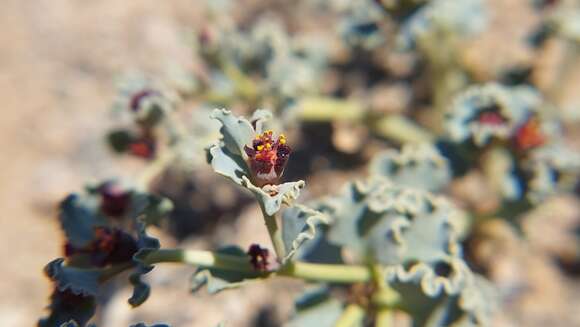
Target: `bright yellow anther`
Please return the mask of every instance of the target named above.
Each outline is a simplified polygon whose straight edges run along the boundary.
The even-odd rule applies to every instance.
[[[266,143],[265,145],[267,150],[270,150],[272,146],[271,143]]]
[[[280,135],[278,140],[279,144],[285,144],[286,142],[286,138],[284,134],[282,134]]]
[[[258,151],[262,151],[264,149],[264,145],[258,145],[257,148]]]
[[[264,132],[264,134],[269,135],[271,136],[273,133],[273,131],[272,130],[268,130]]]

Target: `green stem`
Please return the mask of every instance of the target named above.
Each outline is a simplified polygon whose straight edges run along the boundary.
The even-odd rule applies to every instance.
[[[365,266],[330,264],[319,264],[300,262],[291,262],[278,271],[276,275],[298,278],[311,281],[321,281],[337,283],[348,283],[346,284],[361,282],[365,282],[369,280],[371,276],[370,272]]]
[[[360,305],[354,304],[349,304],[346,308],[341,315],[335,325],[335,327],[350,327],[359,326],[364,318],[365,311]]]
[[[282,230],[279,228],[276,215],[267,215],[264,208],[261,208],[262,210],[264,221],[266,226],[272,243],[277,257],[277,260],[280,264],[286,256],[286,251],[282,236]]]
[[[401,144],[408,143],[427,143],[433,141],[434,137],[429,131],[402,115],[388,115],[377,119],[370,123],[371,128],[374,133],[382,137],[396,141]]]
[[[384,278],[383,269],[380,265],[371,265],[372,276],[377,290],[373,295],[372,300],[373,305],[377,308],[375,323],[375,327],[387,327],[392,326],[393,315],[393,311],[392,309],[399,299],[398,293],[389,286]]]
[[[256,272],[249,262],[248,258],[244,257],[197,250],[162,249],[151,252],[143,259],[145,263],[150,264],[169,262],[182,263],[195,266],[242,272]],[[340,283],[346,283],[367,282],[371,277],[371,273],[367,267],[352,265],[318,264],[299,262],[291,262],[277,271],[263,273],[264,276],[272,275],[277,276],[283,276],[296,278],[313,281]]]
[[[376,314],[375,323],[375,327],[389,327],[393,325],[393,311],[389,309],[384,308],[380,308]]]
[[[324,122],[339,121],[355,123],[366,125],[376,134],[382,137],[394,140],[399,143],[420,143],[431,142],[434,137],[429,131],[402,115],[386,115],[376,116],[369,112],[360,101],[352,100],[339,99],[328,97],[307,97],[302,99],[299,105],[301,109],[299,113],[299,117],[301,121],[314,122]]]

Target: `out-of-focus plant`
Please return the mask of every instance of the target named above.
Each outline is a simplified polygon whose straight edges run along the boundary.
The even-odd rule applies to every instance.
[[[234,18],[231,8],[218,1],[192,39],[199,66],[187,74],[188,88],[140,77],[122,86],[116,106],[119,124],[106,137],[114,152],[144,158],[145,168],[130,187],[110,180],[68,197],[60,204],[59,222],[64,233],[63,257],[50,262],[44,270],[54,285],[48,316],[40,320],[39,326],[86,326],[94,323],[103,284],[130,271],[129,282],[135,288],[129,303],[135,307],[146,301],[151,289],[142,279],[157,264],[170,262],[195,266],[190,286],[193,293],[205,287],[210,294],[271,278],[288,277],[313,283],[296,302],[296,310],[285,326],[391,326],[396,312],[406,312],[416,326],[489,326],[501,298],[492,283],[473,271],[460,246],[475,225],[489,217],[500,217],[518,224],[518,217],[551,196],[579,190],[580,156],[567,141],[561,115],[556,113],[553,94],[544,94],[530,83],[475,82],[460,60],[463,42],[486,29],[486,2],[478,0],[403,0],[351,1],[300,1],[296,15],[322,10],[334,19],[336,28],[314,37],[282,23],[276,16],[262,15],[259,20]],[[206,163],[217,173],[251,196],[258,205],[273,247],[255,243],[245,250],[234,244],[214,249],[162,249],[146,230],[172,211],[172,202],[157,195],[154,180],[170,167],[187,176],[202,170]],[[352,131],[363,131],[349,154],[369,159],[368,174],[346,183],[342,191],[296,203],[307,184],[302,180],[285,181],[283,176],[301,150],[314,148],[319,142],[306,132],[308,126],[325,127],[352,142]],[[466,204],[459,210],[450,188],[468,174],[481,174],[499,202],[483,211]],[[542,25],[549,33],[543,37],[559,36],[577,48],[575,10],[565,11],[562,4],[537,3],[539,9],[550,11]],[[384,90],[407,90],[397,110],[372,99]],[[189,106],[197,108],[189,114],[180,109]],[[340,137],[327,135],[335,144]],[[302,137],[302,148],[293,141]],[[246,112],[247,119],[232,112]],[[312,152],[301,157],[325,155]]]

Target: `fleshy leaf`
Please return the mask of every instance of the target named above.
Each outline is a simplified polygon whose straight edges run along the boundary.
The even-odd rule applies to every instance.
[[[287,253],[286,257],[283,259],[283,263],[287,261],[293,257],[298,249],[305,243],[314,239],[319,225],[325,225],[329,223],[329,219],[327,216],[320,212],[302,205],[296,205],[284,211],[282,218],[282,235]]]
[[[251,120],[250,120],[252,125],[254,125],[254,129],[256,134],[260,134],[267,130],[266,124],[270,122],[272,120],[273,116],[272,112],[268,110],[262,109],[256,109],[252,115]]]
[[[318,225],[318,230],[313,239],[303,243],[295,255],[296,259],[308,262],[316,263],[335,264],[343,264],[344,262],[342,258],[341,247],[331,243],[327,240],[328,225]]]
[[[464,326],[488,326],[498,303],[498,292],[491,284],[481,277],[468,272],[466,272],[460,288],[454,289],[445,288],[443,292],[434,296],[425,293],[422,285],[415,280],[403,281],[394,279],[390,281],[392,286],[398,291],[401,296],[399,307],[410,314],[413,318],[413,325],[427,327]]]
[[[341,195],[323,202],[318,209],[328,214],[333,220],[328,235],[331,243],[348,247],[359,254],[361,260],[370,255],[380,262],[386,264],[399,264],[407,260],[420,260],[433,257],[435,250],[438,254],[434,260],[457,252],[454,236],[451,232],[452,215],[457,214],[443,198],[433,196],[428,192],[416,189],[407,189],[396,186],[386,179],[373,176],[371,181],[349,183]]]
[[[138,237],[137,242],[139,250],[135,254],[132,260],[136,263],[136,267],[134,271],[130,276],[129,279],[134,288],[132,296],[128,301],[131,306],[135,307],[140,305],[148,299],[150,292],[150,287],[146,283],[142,281],[142,276],[146,274],[152,270],[154,266],[146,264],[143,260],[146,256],[149,253],[160,248],[160,244],[157,239],[147,235],[145,223],[139,220],[138,225]]]
[[[366,237],[370,251],[374,258],[383,264],[398,264],[414,260],[427,262],[445,259],[449,256],[456,255],[458,251],[454,233],[451,226],[452,216],[457,213],[453,211],[449,203],[442,198],[433,196],[421,191],[404,189],[396,195],[394,208],[382,212],[380,220],[371,227]]]
[[[305,185],[304,181],[289,182],[278,185],[267,185],[261,188],[253,185],[247,177],[243,176],[242,179],[243,180],[242,185],[246,187],[255,195],[264,211],[267,216],[272,216],[280,210],[282,204],[290,204],[299,197],[300,191]]]
[[[296,311],[290,321],[283,326],[285,327],[333,327],[343,311],[343,305],[338,299],[331,297],[328,287],[321,287],[308,291],[296,300]]]
[[[255,136],[255,132],[250,123],[246,119],[235,117],[229,110],[223,109],[216,109],[212,114],[212,118],[219,120],[222,124],[220,131],[223,136],[223,143],[228,151],[233,154],[244,158],[245,155],[244,148],[253,138]]]
[[[45,272],[49,278],[55,282],[59,290],[64,291],[69,290],[74,294],[86,296],[93,296],[97,294],[99,285],[98,281],[100,274],[99,270],[82,269],[80,268],[65,266],[64,263],[64,259],[60,258],[52,261],[45,267]]]
[[[385,265],[382,272],[386,281],[398,291],[402,299],[401,307],[408,311],[416,318],[415,326],[446,326],[461,319],[468,321],[476,321],[475,314],[493,304],[485,303],[493,291],[482,294],[474,284],[474,276],[462,258],[455,225],[460,214],[447,200],[420,189],[402,188],[385,179],[375,176],[365,182],[349,183],[341,195],[321,202],[317,208],[331,217],[332,221],[328,234],[328,239],[330,243],[348,248],[356,254],[358,261],[363,262],[372,259]],[[469,295],[462,296],[463,292],[469,292],[479,298],[470,300]]]
[[[208,149],[209,160],[215,172],[231,180],[237,184],[243,185],[243,181],[242,176],[248,176],[249,174],[246,163],[243,161],[242,157],[232,154],[225,146],[213,145]]]
[[[83,197],[76,194],[70,194],[60,205],[60,212],[59,217],[62,229],[65,233],[67,239],[74,247],[83,247],[90,243],[94,237],[94,228],[98,226],[103,226],[107,224],[98,213],[97,204],[97,198]]]
[[[350,3],[346,17],[342,21],[340,25],[340,31],[343,38],[346,43],[354,48],[362,48],[368,50],[372,50],[385,43],[385,35],[382,33],[380,24],[384,19],[384,14],[380,7],[375,2],[368,2],[363,1]]]
[[[41,319],[38,323],[38,327],[52,327],[56,326],[79,327],[84,327],[89,320],[93,317],[96,309],[96,301],[94,296],[87,296],[77,295],[68,291],[61,291],[55,290],[51,297],[50,296],[51,302],[49,308],[51,312],[49,316]]]
[[[204,285],[207,286],[207,291],[211,294],[217,293],[226,289],[237,288],[249,280],[254,279],[259,277],[259,272],[247,272],[227,270],[216,268],[199,268],[193,275],[190,281],[190,287],[192,292],[196,292],[201,289]],[[250,260],[249,256],[240,248],[236,246],[228,246],[217,250],[218,253],[236,256],[245,259]]]
[[[51,296],[50,313],[48,317],[44,318],[39,321],[39,326],[44,327],[48,327],[64,325],[74,323],[79,326],[84,326],[91,318],[94,315],[96,307],[95,299],[98,289],[98,280],[101,273],[97,270],[82,269],[63,265],[65,259],[55,259],[46,266],[45,271],[47,275],[55,284],[55,290]]]
[[[552,195],[573,191],[576,186],[580,184],[580,154],[561,142],[554,142],[553,144],[537,149],[532,152],[529,160],[524,164],[531,175],[528,185],[529,192],[527,196],[530,200],[537,203]]]
[[[396,185],[433,191],[439,190],[449,183],[451,175],[449,164],[446,158],[441,155],[435,147],[429,144],[423,144],[419,145],[409,144],[403,147],[401,151],[389,150],[383,152],[376,155],[370,165],[370,173],[383,176],[393,181]]]
[[[404,50],[410,50],[416,47],[420,48],[424,48],[426,42],[437,42],[441,43],[441,39],[445,37],[449,38],[468,37],[473,35],[481,31],[487,23],[487,19],[483,0],[465,0],[461,1],[449,0],[438,0],[436,1],[431,1],[419,9],[408,18],[403,25],[400,33],[397,38],[397,45]]]

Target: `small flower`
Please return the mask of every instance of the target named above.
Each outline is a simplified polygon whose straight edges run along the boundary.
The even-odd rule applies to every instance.
[[[454,142],[472,141],[477,147],[483,147],[494,141],[506,141],[511,140],[517,129],[528,117],[540,101],[533,90],[529,90],[525,88],[509,88],[499,84],[490,83],[470,87],[457,96],[447,114],[447,128],[449,135]]]
[[[220,132],[222,137],[219,141],[208,148],[207,153],[207,158],[215,172],[229,179],[252,192],[256,197],[264,214],[268,216],[272,216],[281,209],[282,204],[290,205],[292,201],[299,197],[300,191],[305,185],[304,181],[298,181],[279,183],[282,174],[291,151],[284,136],[274,137],[272,132],[268,130],[263,132],[268,119],[272,117],[270,112],[258,109],[250,120],[234,116],[230,111],[223,109],[215,109],[211,117],[217,119],[221,124]]]
[[[101,203],[100,208],[101,212],[108,216],[113,217],[120,217],[124,215],[127,211],[130,205],[131,197],[131,193],[123,189],[118,185],[114,183],[110,182],[106,182],[99,186],[98,190],[101,197]]]
[[[137,112],[140,110],[145,99],[151,96],[160,96],[160,92],[150,89],[143,89],[133,94],[130,98],[129,103],[129,107],[133,112]]]
[[[290,147],[286,143],[286,137],[282,134],[274,141],[272,130],[268,130],[263,133],[256,136],[251,145],[244,147],[245,152],[248,157],[249,165],[257,186],[263,186],[269,184],[277,184],[282,175],[291,151]]]
[[[145,136],[134,139],[129,145],[129,153],[135,156],[145,159],[152,159],[155,157],[156,151],[157,146],[154,138],[149,136]]]
[[[140,74],[124,76],[120,81],[119,88],[118,97],[114,104],[115,110],[122,114],[129,113],[128,117],[132,118],[134,122],[143,127],[150,128],[158,126],[165,116],[174,110],[176,105],[180,99],[176,91],[171,87],[165,83],[151,79],[146,76]]]
[[[520,150],[524,151],[539,147],[546,143],[546,137],[541,128],[541,124],[538,118],[534,116],[532,116],[520,127],[516,130],[514,138],[514,142],[516,147]]]
[[[269,257],[269,253],[268,249],[264,248],[257,244],[252,244],[249,248],[247,253],[250,257],[250,263],[256,270],[261,271],[267,271],[269,263],[268,261]]]
[[[104,267],[110,264],[122,263],[132,260],[132,256],[136,253],[138,249],[136,240],[129,234],[119,229],[106,227],[96,227],[94,230],[94,239],[88,246],[81,248],[77,248],[69,242],[66,243],[64,248],[65,256],[70,257],[78,255],[88,255],[92,264],[97,267]]]

